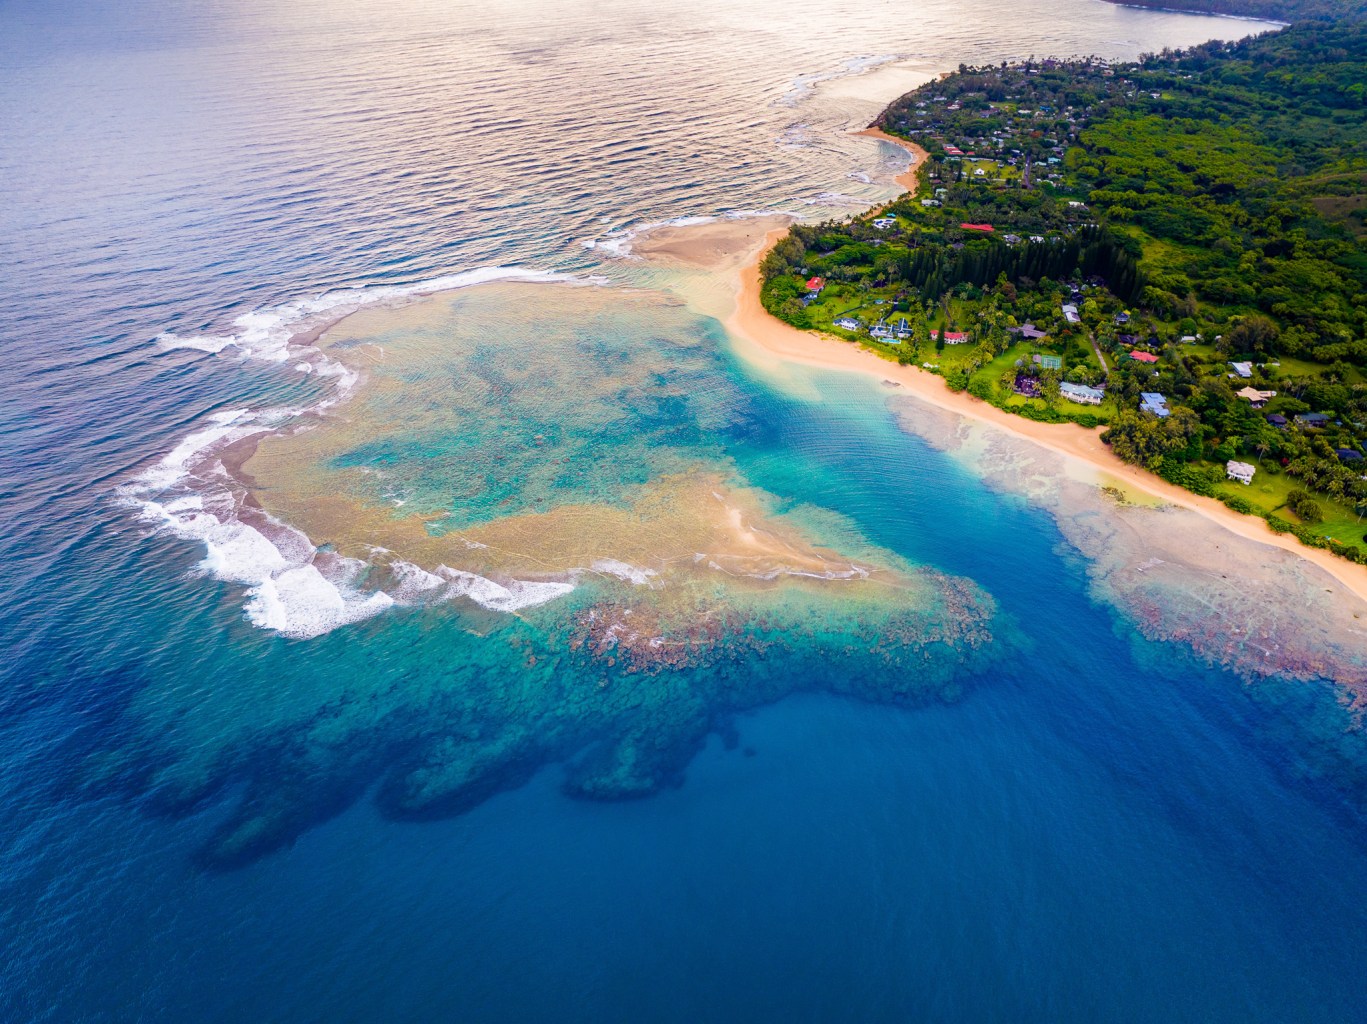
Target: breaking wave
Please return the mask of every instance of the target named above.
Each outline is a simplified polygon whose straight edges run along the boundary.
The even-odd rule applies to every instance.
[[[442,566],[433,573],[399,561],[370,563],[319,549],[303,533],[256,509],[229,465],[246,460],[261,436],[308,427],[310,420],[346,399],[360,381],[360,375],[312,343],[323,330],[358,310],[379,305],[395,305],[437,293],[499,281],[541,282],[584,285],[601,284],[604,279],[514,267],[487,267],[406,285],[347,288],[238,316],[229,333],[188,335],[166,332],[155,338],[162,349],[188,348],[215,354],[231,351],[240,358],[292,365],[297,371],[331,379],[333,384],[317,402],[302,408],[233,409],[218,412],[118,490],[118,497],[155,531],[202,544],[206,552],[198,569],[224,582],[245,586],[244,614],[255,626],[294,638],[311,638],[372,616],[395,605],[466,599],[493,611],[510,612],[549,601],[573,590],[574,581],[495,580]]]

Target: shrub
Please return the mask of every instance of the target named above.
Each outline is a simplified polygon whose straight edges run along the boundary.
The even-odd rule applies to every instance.
[[[1293,528],[1293,524],[1289,521],[1281,517],[1269,513],[1265,518],[1270,528],[1277,533],[1284,533],[1291,532]]]
[[[1226,496],[1221,499],[1224,504],[1231,509],[1242,514],[1255,514],[1259,511],[1251,502],[1237,495]]]
[[[1308,496],[1304,496],[1290,504],[1291,510],[1304,522],[1308,524],[1316,524],[1321,522],[1323,518],[1322,509],[1318,502]]]

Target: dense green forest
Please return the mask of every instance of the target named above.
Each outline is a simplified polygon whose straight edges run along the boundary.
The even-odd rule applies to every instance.
[[[1363,562],[1367,488],[1367,19],[1309,22],[1235,43],[1214,42],[1121,65],[1092,59],[968,67],[899,98],[880,115],[878,126],[924,146],[929,155],[916,192],[851,221],[795,226],[763,261],[765,308],[796,326],[825,330],[944,375],[949,384],[1028,418],[1109,424],[1105,436],[1117,454],[1195,491],[1216,496],[1310,542]],[[1253,483],[1231,482],[1251,465]]]
[[[1293,21],[1344,18],[1363,15],[1367,10],[1367,0],[1108,0],[1111,2],[1131,6],[1177,10],[1199,13],[1257,18],[1275,21]]]

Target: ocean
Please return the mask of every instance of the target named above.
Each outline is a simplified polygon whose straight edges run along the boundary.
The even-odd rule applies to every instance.
[[[633,249],[657,225],[843,216],[895,195],[902,152],[851,134],[897,95],[953,67],[1050,54],[1123,57],[1269,26],[1076,1],[696,3],[31,3],[0,6],[0,347],[0,565],[0,949],[0,1018],[8,1021],[1363,1020],[1359,952],[1367,938],[1367,748],[1344,680],[1367,660],[1349,598],[1286,558],[1264,590],[1183,562],[1171,546],[1224,546],[1231,565],[1275,562],[1271,553],[1160,509],[1106,500],[1044,458],[859,377],[748,361],[708,306],[706,275],[647,263]]]

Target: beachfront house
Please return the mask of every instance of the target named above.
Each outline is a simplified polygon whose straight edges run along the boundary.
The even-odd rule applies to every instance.
[[[1232,460],[1227,462],[1226,469],[1228,479],[1237,481],[1247,485],[1251,483],[1256,471],[1254,465]]]
[[[834,322],[834,326],[850,331],[856,331],[860,330],[862,326],[858,320],[847,316],[838,318]]]
[[[815,276],[805,281],[805,287],[808,294],[812,299],[818,298],[824,287],[826,282],[821,276]]]
[[[875,228],[883,230],[889,229],[895,226],[897,222],[896,217],[882,217],[873,219],[872,224]]]
[[[1060,394],[1064,399],[1078,404],[1091,405],[1100,405],[1105,393],[1093,387],[1065,382],[1059,385]]]
[[[873,338],[883,339],[891,337],[894,333],[892,328],[880,323],[872,328],[869,333]]]
[[[1147,393],[1141,393],[1141,410],[1151,413],[1161,418],[1165,418],[1170,415],[1165,396],[1159,393]]]
[[[1071,324],[1076,324],[1081,322],[1077,306],[1073,304],[1063,304],[1061,308],[1061,312],[1066,321]]]

